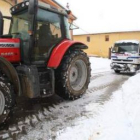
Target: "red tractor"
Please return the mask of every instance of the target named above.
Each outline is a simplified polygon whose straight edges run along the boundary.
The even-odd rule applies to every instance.
[[[25,1],[14,6],[10,9],[12,17],[11,22],[10,30],[8,35],[3,35],[3,17],[0,13],[0,123],[3,123],[12,109],[16,105],[16,100],[18,96],[30,98],[42,98],[53,95],[55,93],[59,95],[63,98],[73,100],[81,97],[86,91],[88,87],[90,80],[90,66],[89,59],[86,54],[81,50],[89,48],[81,42],[72,41],[69,32],[68,16],[68,12],[64,10],[57,9],[47,4],[40,2],[36,0],[31,0],[29,1]]]

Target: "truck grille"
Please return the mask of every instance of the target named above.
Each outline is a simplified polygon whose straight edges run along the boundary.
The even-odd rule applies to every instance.
[[[132,62],[134,60],[123,60],[117,59],[113,59],[113,61],[117,61],[126,62]]]

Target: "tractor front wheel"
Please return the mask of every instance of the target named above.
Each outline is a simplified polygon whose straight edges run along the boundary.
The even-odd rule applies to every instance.
[[[62,61],[60,66],[59,67],[56,71],[56,93],[62,97],[66,99],[68,99],[73,100],[78,98],[82,96],[86,91],[88,87],[90,80],[90,72],[91,72],[89,59],[85,53],[83,51],[79,50],[72,50],[74,51],[69,51],[64,57]]]
[[[7,118],[11,110],[14,105],[14,96],[12,95],[15,95],[11,92],[13,91],[12,87],[10,83],[5,81],[4,78],[0,77],[0,124],[4,122]]]

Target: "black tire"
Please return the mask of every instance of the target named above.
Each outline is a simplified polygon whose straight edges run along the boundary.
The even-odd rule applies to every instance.
[[[14,91],[10,83],[11,82],[9,82],[5,79],[2,77],[0,77],[0,124],[4,123],[5,121],[8,117],[9,113],[10,113],[13,106],[14,106],[15,102],[14,92],[12,91]]]
[[[114,69],[115,73],[120,73],[120,70],[115,70]]]
[[[90,80],[90,76],[91,71],[89,59],[86,54],[81,50],[69,50],[65,55],[59,67],[56,71],[56,93],[60,96],[65,99],[74,100],[81,97],[86,91],[88,87]]]

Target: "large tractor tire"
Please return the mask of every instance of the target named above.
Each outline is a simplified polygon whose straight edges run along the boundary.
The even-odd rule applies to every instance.
[[[71,51],[67,52],[62,61],[59,67],[56,71],[56,93],[60,96],[65,99],[74,100],[81,97],[86,91],[88,87],[90,80],[90,75],[91,71],[89,59],[86,54],[81,50],[69,50]]]
[[[14,92],[12,91],[14,91],[11,85],[7,80],[2,77],[0,77],[0,124],[3,123],[4,123],[4,122],[8,117],[9,114],[11,110],[14,105],[15,101]]]

